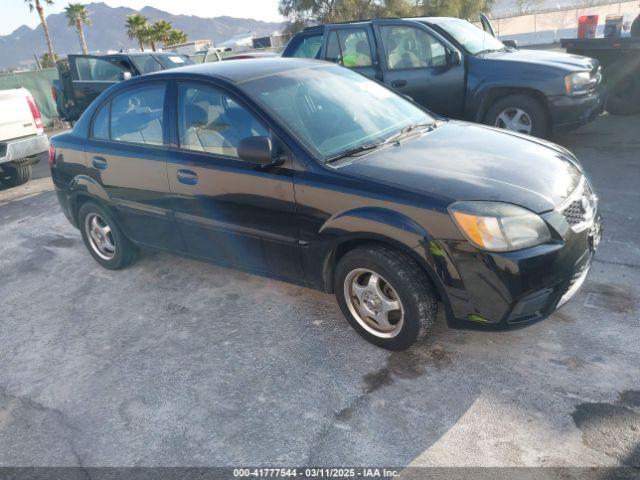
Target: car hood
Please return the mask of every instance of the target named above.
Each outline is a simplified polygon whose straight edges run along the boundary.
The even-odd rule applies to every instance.
[[[598,65],[597,60],[587,57],[559,52],[540,50],[528,50],[513,50],[489,53],[485,58],[496,60],[543,65],[574,71],[590,71]]]
[[[408,138],[397,144],[392,144],[359,157],[333,165],[342,173],[428,195],[447,204],[463,200],[500,201],[519,205],[538,213],[552,210],[562,203],[576,188],[582,176],[582,170],[575,158],[567,150],[548,142],[531,137],[465,122],[446,121],[430,132]]]

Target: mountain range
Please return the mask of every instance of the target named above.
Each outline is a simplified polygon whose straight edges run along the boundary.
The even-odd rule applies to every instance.
[[[85,34],[89,50],[93,52],[97,51],[118,50],[138,47],[136,41],[128,38],[124,25],[128,15],[139,13],[147,17],[150,22],[162,19],[171,22],[174,27],[185,32],[191,40],[207,39],[217,43],[227,40],[236,35],[249,32],[259,35],[266,35],[282,29],[284,24],[258,21],[253,19],[237,18],[225,16],[210,18],[186,15],[176,15],[151,7],[145,7],[139,11],[124,7],[111,7],[101,2],[86,4],[93,24],[85,27]],[[42,28],[39,24],[35,29],[25,26],[20,27],[10,34],[0,37],[0,69],[4,69],[34,63],[34,54],[40,56],[46,52],[46,44]],[[81,52],[76,31],[67,27],[67,20],[63,13],[47,15],[47,21],[55,51],[59,55]]]

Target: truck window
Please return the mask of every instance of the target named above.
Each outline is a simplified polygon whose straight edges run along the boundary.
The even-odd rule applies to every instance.
[[[87,57],[77,57],[75,60],[76,71],[78,80],[89,81],[117,81],[121,80],[124,69],[109,61],[97,58]]]
[[[294,47],[294,49],[289,56],[299,58],[319,58],[319,54],[322,43],[323,36],[321,32],[317,35],[309,36],[305,36],[298,40],[299,41],[298,45]]]
[[[366,30],[362,28],[356,29],[341,29],[331,32],[327,42],[326,57],[327,60],[335,63],[339,63],[347,67],[364,67],[372,65],[371,45]]]
[[[445,66],[447,62],[445,46],[438,40],[427,32],[419,28],[407,26],[382,26],[380,29],[385,51],[387,66],[391,70]]]

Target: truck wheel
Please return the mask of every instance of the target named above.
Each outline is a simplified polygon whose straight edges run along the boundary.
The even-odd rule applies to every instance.
[[[400,252],[390,248],[379,246],[368,246],[349,251],[340,259],[335,272],[335,287],[337,300],[344,315],[355,330],[366,339],[376,345],[389,350],[400,350],[408,348],[419,338],[426,335],[436,316],[437,308],[437,300],[430,281],[414,260]]]
[[[545,110],[539,101],[530,96],[521,94],[515,94],[503,97],[494,102],[488,110],[484,118],[484,123],[490,125],[509,130],[532,135],[537,137],[544,138],[548,136],[549,130],[549,121]]]
[[[609,92],[606,105],[606,109],[610,114],[617,115],[630,115],[640,113],[640,71],[632,73],[626,78],[614,85]]]
[[[7,165],[3,165],[0,167],[2,170],[0,173],[0,184],[6,187],[15,187],[26,183],[30,180],[32,173],[32,169],[31,165],[21,165],[20,160]]]
[[[86,202],[80,208],[78,215],[78,222],[85,245],[95,260],[103,267],[114,270],[120,269],[132,263],[137,256],[138,250],[124,235],[111,215],[103,208],[93,202]]]

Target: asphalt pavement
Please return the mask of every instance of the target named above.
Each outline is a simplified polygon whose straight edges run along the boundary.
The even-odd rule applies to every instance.
[[[406,352],[390,353],[365,342],[348,326],[331,295],[167,254],[147,253],[133,266],[118,273],[101,269],[84,248],[79,233],[64,219],[47,179],[46,164],[36,166],[32,187],[16,192],[0,191],[0,297],[2,304],[0,331],[0,466],[186,466],[302,465],[479,466],[640,466],[640,134],[640,117],[602,117],[592,124],[555,140],[577,153],[600,196],[606,232],[585,286],[567,305],[544,321],[512,331],[448,329],[441,310],[432,336]]]

